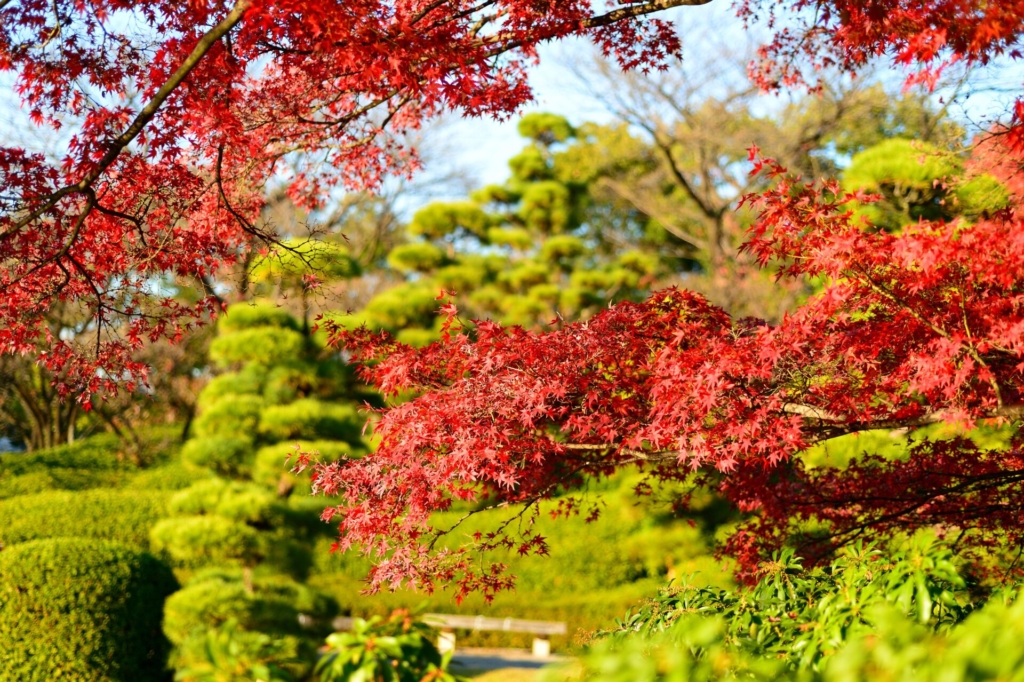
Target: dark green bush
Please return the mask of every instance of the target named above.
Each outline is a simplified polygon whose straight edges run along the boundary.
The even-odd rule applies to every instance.
[[[134,682],[166,679],[164,670],[169,644],[160,629],[163,600],[178,587],[170,570],[153,556],[113,544],[71,538],[42,540],[7,548],[0,555],[0,680],[14,682],[49,682],[54,679],[75,682]]]
[[[177,644],[199,631],[219,626],[233,618],[245,630],[265,632],[276,635],[308,635],[299,624],[299,614],[307,615],[320,625],[320,629],[312,632],[323,632],[337,612],[337,606],[333,599],[316,590],[282,576],[256,576],[252,581],[252,588],[248,589],[239,573],[225,570],[212,570],[196,576],[187,586],[168,599],[164,613],[164,631],[172,642]]]
[[[93,490],[78,492],[55,491],[16,497],[0,501],[0,542],[7,546],[32,540],[57,537],[89,538],[115,541],[131,547],[148,550],[150,528],[160,519],[167,516],[168,493],[160,491],[124,490]]]
[[[205,467],[221,475],[235,478],[248,476],[251,470],[251,464],[253,457],[253,443],[251,439],[243,436],[213,436],[204,438],[193,438],[184,445],[181,456],[184,462],[200,467]]]
[[[269,440],[276,441],[301,438],[313,440],[320,439],[347,441],[351,443],[359,443],[365,419],[360,418],[355,407],[348,404],[329,403],[314,399],[301,399],[289,404],[267,407],[261,414],[258,432]]]

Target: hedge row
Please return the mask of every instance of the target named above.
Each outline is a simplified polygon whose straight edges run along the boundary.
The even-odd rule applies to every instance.
[[[150,555],[114,544],[84,539],[61,538],[29,542],[5,549],[0,556],[0,681],[7,682],[135,682],[167,679],[165,668],[169,645],[161,630],[162,603],[178,586],[169,568]]]
[[[167,516],[167,504],[171,493],[163,491],[101,490],[79,492],[53,491],[0,500],[0,542],[5,546],[41,539],[59,537],[88,538],[113,541],[144,550],[149,548],[149,535],[151,527],[159,520]]]

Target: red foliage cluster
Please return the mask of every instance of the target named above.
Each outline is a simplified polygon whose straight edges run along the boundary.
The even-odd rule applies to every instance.
[[[791,0],[785,3],[766,0],[738,0],[739,15],[749,21],[766,21],[777,30],[772,41],[761,49],[761,62],[752,65],[753,74],[761,86],[773,89],[805,83],[805,70],[834,65],[853,72],[877,57],[886,56],[910,70],[908,83],[934,84],[944,68],[952,63],[965,62],[973,66],[988,64],[993,59],[1006,54],[1016,59],[1021,56],[1017,43],[1024,28],[1024,10],[1019,1],[992,2],[988,0]]]
[[[18,94],[37,126],[71,133],[64,157],[51,160],[12,145],[0,148],[0,353],[22,353],[41,349],[43,362],[65,371],[61,392],[86,400],[91,392],[143,377],[145,368],[130,359],[144,339],[179,335],[213,305],[180,305],[168,298],[169,279],[178,283],[207,278],[249,248],[254,238],[271,236],[258,220],[266,183],[288,176],[294,200],[315,206],[336,183],[371,189],[386,173],[412,171],[416,157],[395,140],[429,116],[448,109],[475,115],[507,116],[531,96],[524,75],[539,42],[575,34],[590,35],[627,66],[652,67],[679,50],[678,38],[663,24],[644,16],[673,6],[702,4],[708,0],[656,0],[636,2],[597,15],[587,0],[212,0],[204,3],[157,0],[23,0],[0,2],[0,70],[15,73]],[[81,305],[90,319],[87,344],[47,337],[42,319],[57,304]]]
[[[327,515],[340,519],[341,547],[368,547],[386,557],[371,575],[376,583],[412,582],[429,586],[436,577],[489,591],[494,581],[489,569],[482,575],[457,551],[430,552],[436,537],[429,524],[430,513],[449,508],[453,500],[535,502],[576,483],[581,476],[607,474],[626,464],[640,464],[663,480],[685,479],[693,472],[744,511],[754,513],[753,521],[730,540],[729,548],[747,571],[788,537],[791,520],[803,516],[828,522],[821,550],[871,529],[877,532],[938,523],[971,531],[964,542],[992,540],[981,529],[1002,528],[1019,534],[1024,460],[1019,443],[1008,452],[985,452],[965,440],[919,447],[907,462],[868,460],[851,470],[805,468],[795,454],[817,441],[871,429],[901,429],[943,421],[963,425],[1024,414],[1024,228],[1009,213],[977,224],[921,224],[897,235],[866,230],[843,205],[853,199],[833,185],[800,184],[771,162],[757,160],[779,179],[773,190],[749,199],[761,213],[747,249],[763,263],[777,263],[784,277],[814,276],[829,282],[824,291],[773,327],[750,320],[735,321],[694,293],[663,290],[642,304],[619,303],[588,321],[543,334],[482,322],[473,341],[455,326],[444,341],[419,350],[396,343],[383,333],[338,330],[337,340],[364,363],[364,376],[387,393],[417,392],[419,397],[385,412],[375,431],[382,442],[374,456],[316,468],[317,490],[342,499]],[[500,533],[482,543],[484,550],[497,546]]]

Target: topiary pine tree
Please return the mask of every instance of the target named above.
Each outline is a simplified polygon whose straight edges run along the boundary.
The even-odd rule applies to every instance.
[[[288,499],[300,479],[287,470],[286,461],[297,445],[319,449],[330,460],[366,453],[367,446],[361,437],[363,420],[355,407],[361,391],[351,372],[303,325],[279,306],[265,303],[232,305],[220,320],[210,354],[215,366],[224,371],[211,381],[199,397],[199,413],[182,454],[186,462],[214,470],[220,476],[199,482],[175,495],[170,502],[171,517],[156,523],[150,534],[152,548],[172,564],[188,585],[167,604],[167,633],[176,646],[175,664],[188,667],[202,651],[207,629],[219,627],[232,618],[243,631],[260,632],[281,641],[281,656],[305,652],[309,663],[317,630],[303,634],[297,622],[300,612],[325,627],[336,608],[334,602],[302,584],[310,570],[311,525],[306,511]]]
[[[612,300],[637,299],[665,268],[654,250],[608,249],[598,221],[588,220],[587,207],[591,200],[586,184],[573,179],[570,170],[558,161],[560,152],[575,139],[576,131],[563,116],[539,113],[525,116],[519,123],[519,131],[530,143],[508,163],[511,175],[504,184],[485,187],[473,193],[469,199],[456,202],[435,202],[416,212],[408,226],[409,241],[393,249],[386,257],[390,266],[408,276],[408,281],[375,297],[349,324],[361,322],[397,333],[399,339],[419,346],[438,337],[437,295],[441,290],[457,292],[467,319],[495,319],[528,327],[546,327],[558,318],[588,317]],[[634,214],[622,211],[608,220],[631,221]]]

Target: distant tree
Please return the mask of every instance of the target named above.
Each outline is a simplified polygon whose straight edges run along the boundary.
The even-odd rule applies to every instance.
[[[793,281],[785,292],[741,247],[756,214],[741,205],[742,196],[769,188],[774,179],[749,173],[748,150],[753,144],[794,172],[810,178],[838,175],[848,158],[893,137],[907,138],[951,153],[963,150],[965,134],[921,88],[902,93],[883,86],[871,73],[853,81],[835,69],[823,71],[816,94],[792,93],[787,99],[769,100],[747,80],[746,69],[754,54],[711,40],[703,53],[695,51],[673,69],[657,74],[621,73],[605,60],[577,69],[590,94],[621,122],[606,126],[587,126],[563,160],[588,187],[596,211],[632,209],[654,224],[649,235],[662,241],[664,250],[689,260],[693,266],[670,281],[675,284],[701,292],[733,314],[775,320],[809,291]]]

